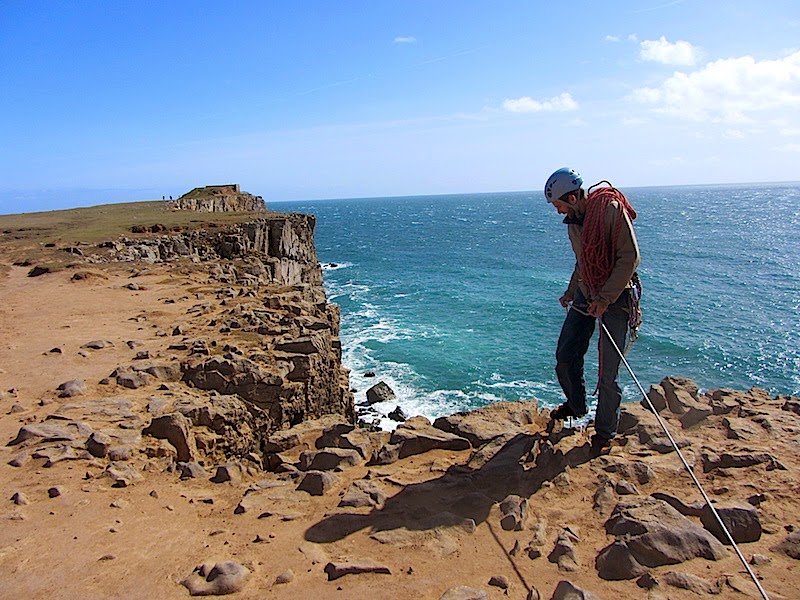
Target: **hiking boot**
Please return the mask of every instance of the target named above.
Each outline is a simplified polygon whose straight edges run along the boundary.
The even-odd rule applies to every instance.
[[[597,434],[593,434],[591,438],[590,443],[590,447],[593,452],[598,453],[606,453],[610,451],[612,444],[612,439],[601,436]]]
[[[563,403],[563,404],[554,409],[551,413],[551,419],[556,420],[565,420],[568,418],[579,418],[584,417],[586,413],[579,414],[575,412],[571,409],[567,403]]]

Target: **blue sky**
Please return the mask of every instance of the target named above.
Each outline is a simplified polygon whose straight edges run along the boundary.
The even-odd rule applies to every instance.
[[[589,180],[609,179],[620,187],[658,185],[800,180],[800,3],[795,0],[641,0],[579,2],[414,0],[173,1],[5,0],[0,4],[0,76],[0,214],[180,195],[198,185],[234,182],[269,201],[303,199],[522,190],[540,190],[551,170],[573,165]]]

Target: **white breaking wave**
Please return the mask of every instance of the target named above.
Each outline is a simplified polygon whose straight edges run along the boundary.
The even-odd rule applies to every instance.
[[[334,262],[328,263],[319,263],[323,271],[334,271],[347,268],[353,267],[354,265],[353,263],[347,262],[340,263]]]

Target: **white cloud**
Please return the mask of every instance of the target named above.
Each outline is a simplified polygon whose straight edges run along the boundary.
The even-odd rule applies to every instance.
[[[549,112],[564,112],[578,109],[578,103],[574,100],[570,94],[566,92],[552,98],[538,101],[526,96],[515,99],[508,99],[503,102],[502,107],[509,112],[522,113]]]
[[[788,128],[783,128],[778,131],[779,135],[786,137],[795,137],[800,136],[800,128],[790,128],[786,127]]]
[[[774,149],[783,152],[800,153],[800,144],[796,143],[789,143]]]
[[[639,88],[632,93],[632,99],[645,104],[652,104],[657,112],[671,114],[693,120],[708,120],[735,123],[750,122],[750,113],[783,109],[797,109],[800,105],[800,51],[781,59],[757,61],[751,56],[718,60],[707,64],[701,69],[690,73],[676,72],[656,88]]]
[[[637,126],[645,124],[647,120],[637,116],[628,116],[622,118],[622,124],[626,126]]]
[[[639,41],[638,40],[638,36],[635,34],[629,34],[627,37],[628,41],[635,42]]]
[[[659,40],[645,40],[640,43],[640,57],[644,60],[657,62],[669,65],[680,65],[691,66],[696,63],[699,55],[699,50],[689,42],[680,40],[673,44],[668,42],[663,35]]]
[[[745,136],[744,132],[738,129],[729,129],[723,132],[723,138],[732,140],[735,139],[743,139]]]
[[[403,43],[414,43],[417,41],[415,37],[411,36],[398,36],[393,39],[394,43],[402,44]]]
[[[617,42],[621,41],[619,36],[611,35],[606,35],[605,37],[605,41],[612,42]]]

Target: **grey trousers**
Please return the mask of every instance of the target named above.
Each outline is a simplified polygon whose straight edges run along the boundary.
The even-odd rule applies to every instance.
[[[584,373],[584,358],[595,329],[595,318],[570,309],[562,326],[556,352],[556,373],[570,409],[575,413],[581,415],[587,413],[586,392]],[[618,381],[618,372],[621,359],[601,327],[599,345],[600,366],[598,400],[595,421],[595,431],[601,437],[611,439],[616,435],[619,419],[619,412],[622,396]],[[616,301],[610,305],[602,317],[602,321],[620,350],[624,349],[628,330],[628,300],[629,290],[625,290]],[[574,307],[586,312],[588,302],[579,290],[573,302]]]

